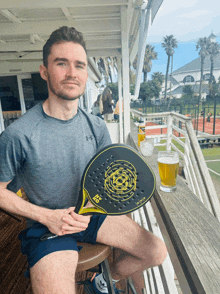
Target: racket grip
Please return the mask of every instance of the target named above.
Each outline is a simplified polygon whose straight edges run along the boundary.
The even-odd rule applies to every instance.
[[[44,241],[58,237],[59,236],[52,233],[48,233],[44,235],[39,239],[42,241]]]
[[[82,190],[80,190],[79,195],[75,208],[74,212],[77,213],[78,213],[81,208],[82,207],[86,204],[88,200],[86,199],[85,198],[83,194]]]

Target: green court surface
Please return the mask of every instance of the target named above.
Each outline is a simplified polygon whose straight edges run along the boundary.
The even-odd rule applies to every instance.
[[[209,168],[215,171],[220,174],[220,159],[217,160],[209,161],[210,160],[206,161],[208,168]]]
[[[202,149],[201,150],[205,159],[207,166],[210,172],[211,177],[215,178],[219,183],[220,185],[220,146],[216,146],[212,148]],[[183,152],[184,152],[184,150],[182,146],[177,143],[178,142],[173,141],[174,144]],[[160,151],[166,150],[166,147],[164,146],[155,147]],[[164,142],[166,141],[161,141],[161,143]]]
[[[212,177],[219,181],[220,184],[220,149],[219,147],[217,148],[213,148],[211,151],[211,148],[204,150],[203,153],[207,166],[210,172],[211,177]]]

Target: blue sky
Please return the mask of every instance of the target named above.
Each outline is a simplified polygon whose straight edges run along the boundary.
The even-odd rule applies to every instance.
[[[164,36],[173,34],[178,42],[178,48],[175,49],[173,60],[173,71],[200,56],[196,50],[196,42],[201,37],[208,37],[212,32],[217,36],[216,41],[220,43],[220,0],[180,0],[164,0],[158,12],[152,25],[149,29],[148,36],[148,42],[155,47],[155,51],[158,52],[158,60],[153,61],[152,72],[151,70],[150,77],[153,72],[160,71],[165,75],[167,59],[167,55],[161,45]]]

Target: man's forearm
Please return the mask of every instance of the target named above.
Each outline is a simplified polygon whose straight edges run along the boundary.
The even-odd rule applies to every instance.
[[[26,217],[46,225],[47,216],[50,211],[49,209],[40,207],[30,203],[27,201],[23,199],[16,194],[10,191],[6,188],[2,188],[1,190],[0,188],[0,207],[5,210],[13,214],[20,216]]]
[[[46,226],[51,233],[62,236],[66,234],[77,233],[86,229],[90,220],[90,216],[85,216],[79,215],[74,212],[75,207],[71,207],[67,209],[56,209],[54,210],[41,207],[30,203],[20,197],[16,194],[12,192],[7,189],[7,183],[0,183],[0,207],[6,211],[10,213],[25,217],[36,221],[41,223]]]

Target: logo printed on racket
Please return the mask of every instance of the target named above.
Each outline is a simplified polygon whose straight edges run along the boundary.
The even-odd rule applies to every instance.
[[[110,198],[116,201],[123,200],[121,201],[126,201],[133,196],[136,190],[137,176],[137,172],[134,166],[130,163],[124,160],[117,160],[113,162],[107,167],[105,173],[104,186],[105,192],[108,196]]]
[[[102,196],[101,198],[98,194],[96,195],[92,198],[96,203],[98,203],[102,200]]]
[[[136,205],[138,205],[138,206],[142,204],[142,203],[146,201],[146,197],[143,197],[142,199],[137,202],[136,201]]]

